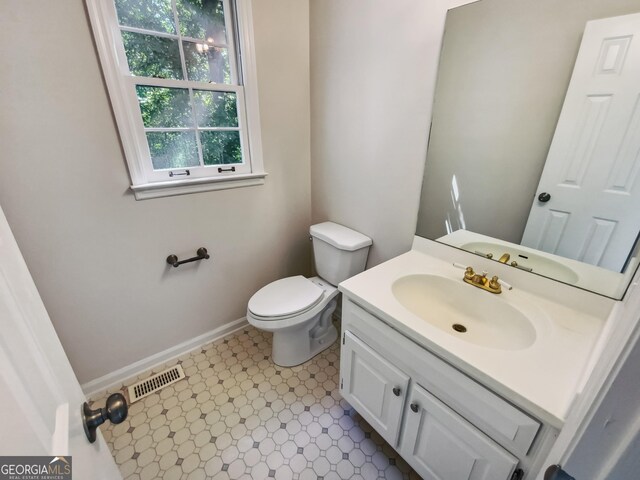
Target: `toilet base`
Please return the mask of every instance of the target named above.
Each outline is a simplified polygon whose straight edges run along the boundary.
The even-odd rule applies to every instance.
[[[272,360],[277,365],[285,367],[292,367],[304,363],[317,355],[332,345],[338,337],[338,333],[331,320],[332,315],[337,305],[336,299],[333,299],[326,307],[311,320],[295,328],[288,328],[273,332],[272,349]]]

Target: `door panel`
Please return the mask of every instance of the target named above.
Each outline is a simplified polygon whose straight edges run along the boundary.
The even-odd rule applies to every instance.
[[[344,333],[344,342],[341,355],[341,371],[342,377],[341,392],[344,397],[371,425],[392,446],[396,446],[401,421],[403,404],[409,381],[409,377],[381,357],[349,331]]]
[[[412,385],[409,400],[411,406],[407,410],[403,432],[400,444],[400,452],[404,459],[426,480],[509,480],[517,465],[518,460],[418,385]]]
[[[640,36],[640,14],[588,21],[572,76],[539,185],[538,192],[549,192],[551,199],[545,202],[534,199],[522,241],[523,245],[620,272],[624,265],[637,237],[640,226],[640,186],[637,180],[640,166]]]
[[[85,398],[53,327],[2,211],[0,207],[0,324],[2,332],[0,339],[0,421],[3,426],[3,433],[0,437],[0,450],[3,455],[42,456],[72,456],[73,477],[101,480],[115,480],[121,477],[105,441],[98,430],[98,440],[93,444],[89,443],[84,433],[80,417],[80,407]]]

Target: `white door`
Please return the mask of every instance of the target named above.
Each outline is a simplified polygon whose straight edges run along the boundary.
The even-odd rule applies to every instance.
[[[407,410],[403,432],[400,444],[400,454],[425,480],[509,480],[518,464],[518,460],[418,385],[413,385],[410,394],[410,405]]]
[[[392,446],[396,446],[401,422],[404,402],[409,381],[409,377],[378,355],[350,332],[346,331],[341,352],[341,392],[343,396],[374,429]]]
[[[3,213],[0,207],[0,423],[2,430],[0,437],[0,455],[39,456],[72,456],[72,478],[84,479],[113,480],[122,478],[106,444],[100,432],[95,443],[89,443],[84,433],[80,417],[81,405],[86,399],[73,372]]]
[[[640,183],[637,178],[640,167],[640,14],[588,21],[562,110],[522,240],[523,245],[620,272],[640,230]],[[551,197],[546,201],[539,201],[538,197],[545,193]]]

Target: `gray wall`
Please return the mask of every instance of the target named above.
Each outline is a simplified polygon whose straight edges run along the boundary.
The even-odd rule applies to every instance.
[[[585,24],[588,20],[640,12],[640,0],[484,0],[448,12],[434,105],[434,115],[417,230],[420,235],[433,239],[445,234],[445,218],[450,217],[455,228],[462,225],[452,203],[452,180],[455,175],[459,189],[459,204],[468,230],[520,244],[521,239],[572,72]]]
[[[309,273],[310,251],[307,231],[310,221],[309,98],[309,12],[306,0],[260,0],[253,3],[265,169],[270,173],[263,186],[136,201],[128,191],[129,179],[82,0],[54,1],[26,0],[0,3],[3,27],[0,31],[0,201],[78,379],[83,383],[244,316],[248,298],[263,284],[285,275]],[[207,246],[213,259],[172,270],[165,263],[166,255],[191,256],[199,246]]]
[[[311,112],[312,204],[314,221],[330,219],[354,228],[370,236],[374,243],[369,258],[369,267],[410,249],[415,230],[418,202],[426,149],[433,91],[447,0],[401,0],[393,2],[378,0],[316,0],[310,2],[311,18]]]

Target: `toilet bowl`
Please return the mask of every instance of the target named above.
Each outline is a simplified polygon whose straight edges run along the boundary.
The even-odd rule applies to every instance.
[[[262,330],[274,333],[273,339],[272,358],[275,364],[282,366],[294,366],[303,363],[328,347],[337,339],[338,333],[332,322],[332,316],[337,304],[338,289],[317,277],[307,279],[301,275],[279,280],[268,285],[256,293],[249,302],[247,316],[249,323]],[[278,290],[287,295],[291,301],[280,304],[269,305],[272,295],[278,296]],[[314,292],[314,288],[306,288],[305,281],[317,290],[318,297],[300,295],[300,291]]]
[[[272,359],[275,364],[288,367],[304,363],[333,344],[339,335],[332,321],[332,315],[337,305],[338,283],[364,270],[371,239],[346,227],[330,222],[325,222],[309,228],[313,242],[315,265],[319,276],[308,278],[300,275],[284,278],[268,284],[253,295],[249,301],[247,309],[247,319],[249,323],[259,329],[273,333]]]

